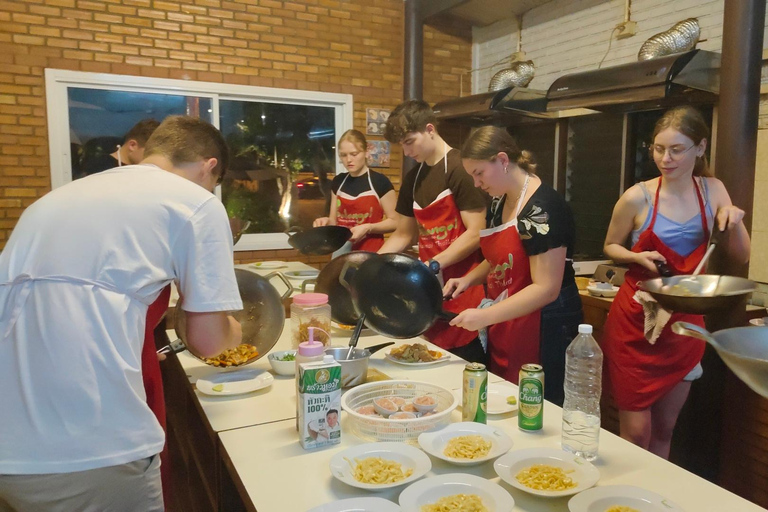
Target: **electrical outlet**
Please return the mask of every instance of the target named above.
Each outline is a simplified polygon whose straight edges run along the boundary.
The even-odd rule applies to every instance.
[[[631,37],[637,34],[637,22],[633,21],[627,21],[618,24],[615,28],[616,32],[617,32],[616,37],[618,39],[622,39]]]
[[[523,51],[517,51],[511,55],[511,62],[524,61],[527,54]]]

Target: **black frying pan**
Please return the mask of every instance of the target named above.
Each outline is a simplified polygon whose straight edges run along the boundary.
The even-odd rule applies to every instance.
[[[339,249],[351,238],[352,234],[348,228],[340,226],[322,226],[299,231],[294,233],[289,236],[288,241],[290,245],[304,254],[309,255],[325,255],[330,254]],[[290,232],[298,228],[289,228]]]
[[[316,280],[314,291],[327,294],[331,308],[332,319],[341,324],[350,325],[356,324],[360,316],[355,309],[348,289],[342,285],[339,279],[341,271],[348,262],[356,267],[375,256],[375,252],[355,251],[338,256],[329,262],[320,272]]]
[[[366,260],[353,273],[349,271],[343,276],[350,285],[351,296],[358,314],[365,314],[365,325],[380,334],[394,338],[411,338],[424,334],[438,319],[451,320],[457,315],[442,309],[443,301],[442,288],[436,276],[420,260],[404,254],[387,254]]]

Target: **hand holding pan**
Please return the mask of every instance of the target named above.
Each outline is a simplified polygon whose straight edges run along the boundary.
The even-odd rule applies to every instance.
[[[350,291],[354,305],[359,314],[365,314],[365,325],[380,334],[390,337],[403,339],[419,336],[429,329],[439,319],[452,320],[456,315],[442,309],[443,299],[442,288],[436,276],[418,259],[402,254],[387,254],[365,260],[352,275],[343,274],[350,284]]]
[[[310,255],[325,255],[330,254],[339,249],[347,242],[352,235],[351,230],[345,227],[330,225],[295,231],[300,228],[293,227],[288,230],[289,235],[288,243],[303,254]],[[292,230],[297,232],[291,234]]]

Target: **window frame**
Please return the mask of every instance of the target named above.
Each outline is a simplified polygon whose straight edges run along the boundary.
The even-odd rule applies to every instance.
[[[161,94],[170,94],[211,98],[213,125],[219,128],[219,100],[261,102],[334,108],[335,128],[339,137],[344,131],[353,128],[353,95],[347,94],[208,82],[74,71],[48,68],[45,72],[46,95],[51,183],[52,190],[72,181],[68,92],[69,87]],[[289,249],[288,235],[284,233],[243,234],[234,251]],[[335,169],[336,175],[344,170],[343,165],[335,158]],[[220,186],[215,193],[221,199]]]

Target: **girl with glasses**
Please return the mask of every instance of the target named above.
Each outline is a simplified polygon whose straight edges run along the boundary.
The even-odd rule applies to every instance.
[[[664,458],[668,458],[672,433],[680,411],[687,398],[691,383],[702,375],[700,361],[704,353],[705,343],[672,333],[671,326],[677,320],[704,326],[703,316],[674,313],[656,338],[651,332],[646,338],[644,309],[637,294],[637,282],[658,277],[657,265],[664,263],[675,274],[691,274],[705,253],[711,229],[728,230],[730,234],[726,248],[735,262],[747,263],[750,252],[750,240],[743,222],[744,211],[734,206],[722,182],[710,175],[705,152],[710,132],[701,114],[689,105],[669,110],[656,124],[650,151],[662,176],[635,185],[626,191],[615,206],[604,246],[604,253],[616,263],[628,264],[629,270],[610,310],[604,330],[603,345],[612,393],[619,410],[620,436]],[[631,250],[624,247],[631,237]]]

